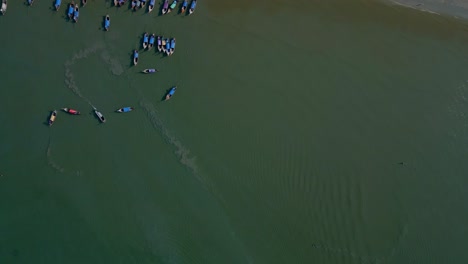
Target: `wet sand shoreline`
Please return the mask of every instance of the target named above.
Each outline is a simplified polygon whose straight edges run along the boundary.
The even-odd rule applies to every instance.
[[[387,2],[408,7],[408,8],[412,8],[417,9],[423,11],[434,13],[442,15],[450,16],[466,20],[468,20],[468,1],[464,0],[453,0],[449,2],[442,0],[387,0]]]

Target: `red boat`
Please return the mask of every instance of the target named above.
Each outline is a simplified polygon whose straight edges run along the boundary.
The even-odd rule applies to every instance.
[[[80,115],[80,112],[76,110],[69,108],[62,108],[62,110],[70,114],[75,115]]]

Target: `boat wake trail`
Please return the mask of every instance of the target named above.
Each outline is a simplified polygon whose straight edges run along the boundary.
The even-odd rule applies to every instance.
[[[193,174],[198,174],[198,169],[196,165],[196,157],[190,155],[190,150],[183,146],[183,144],[172,135],[170,133],[165,127],[162,122],[160,118],[158,118],[157,111],[150,102],[140,101],[140,105],[145,111],[153,126],[159,131],[160,131],[166,141],[170,144],[176,148],[175,153],[181,163],[189,169]]]
[[[51,139],[49,136],[49,141],[46,153],[47,161],[48,161],[48,165],[55,169],[57,171],[61,173],[65,172],[64,171],[64,168],[63,168],[53,161],[51,151]]]
[[[74,93],[78,96],[83,99],[90,105],[94,108],[94,107],[90,100],[88,99],[84,96],[83,95],[80,90],[76,84],[73,72],[72,73],[71,67],[76,64],[79,60],[86,58],[91,54],[92,54],[104,48],[104,44],[100,42],[98,42],[93,46],[86,49],[81,50],[74,54],[73,55],[70,59],[66,61],[64,66],[65,68],[65,83],[67,87],[68,88]]]
[[[186,167],[204,187],[220,200],[223,200],[217,191],[214,184],[207,178],[200,173],[198,168],[196,164],[196,157],[191,154],[190,150],[185,147],[176,137],[171,134],[169,130],[165,127],[162,121],[158,116],[157,110],[154,107],[150,102],[144,100],[140,100],[140,105],[147,115],[151,123],[156,130],[160,132],[164,139],[171,145],[175,148],[174,154],[176,155],[180,163]]]
[[[101,52],[101,58],[105,63],[110,65],[110,70],[113,75],[122,75],[125,71],[121,63],[117,59],[113,58],[107,50],[103,42],[96,42],[93,46],[79,51],[77,53],[73,54],[71,58],[65,62],[64,66],[65,70],[65,83],[67,88],[68,88],[75,94],[84,100],[90,105],[95,108],[91,101],[83,95],[81,91],[78,87],[75,81],[75,77],[72,70],[72,66],[73,66],[81,60],[87,58],[92,55],[96,53]]]
[[[116,59],[111,57],[111,56],[107,50],[105,48],[101,54],[101,59],[102,57],[103,61],[110,65],[110,70],[113,75],[120,75],[124,73],[124,69],[121,63]]]

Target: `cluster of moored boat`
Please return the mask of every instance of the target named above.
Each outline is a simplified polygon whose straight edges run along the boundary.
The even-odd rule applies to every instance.
[[[73,18],[76,22],[80,13],[78,13],[75,20],[75,16],[74,11],[79,12],[79,5],[73,1],[69,4],[69,8],[67,13],[70,18],[74,17]],[[61,5],[61,0],[55,0],[54,5],[56,11],[58,11]],[[87,0],[81,0],[81,5],[84,6],[87,4]],[[28,0],[30,6],[32,4],[34,0]],[[70,14],[70,10],[71,10],[72,16]],[[71,9],[72,8],[74,9]]]
[[[157,51],[165,53],[168,57],[174,53],[176,44],[176,39],[174,38],[168,39],[170,38],[165,38],[162,36],[158,36],[156,37],[155,34],[153,34],[149,35],[146,31],[143,36],[142,44],[143,50],[151,50],[155,44],[155,43],[157,37]],[[139,59],[139,54],[138,50],[135,49],[133,52],[133,64],[137,66]]]
[[[135,11],[136,11],[140,9],[144,9],[148,1],[148,13],[150,13],[154,10],[155,4],[155,0],[132,0],[130,1],[131,9]],[[164,0],[161,10],[161,14],[165,14],[169,13],[175,9],[177,5],[178,1],[179,0],[172,0],[170,4],[169,0]],[[180,8],[180,12],[181,14],[185,13],[186,10],[189,9],[189,14],[188,12],[189,15],[193,13],[196,7],[196,4],[197,0],[192,0],[191,4],[190,2],[190,7],[188,8],[188,6],[189,2],[187,0],[183,0],[181,5]],[[114,5],[118,7],[120,7],[124,5],[127,1],[128,0],[114,0]]]
[[[153,34],[149,35],[146,31],[143,36],[142,43],[143,50],[144,49],[151,50],[155,43],[155,39],[157,39],[157,50],[164,53],[168,56],[173,54],[175,50],[176,43],[176,39],[174,38],[166,38],[162,36],[157,36],[156,38],[155,34]]]
[[[143,40],[143,50],[151,50],[154,45],[157,44],[157,50],[169,56],[175,52],[176,38],[167,38],[153,34],[144,33]],[[73,0],[68,7],[67,13],[68,17],[78,23],[79,13],[79,7]],[[169,13],[176,8],[178,1],[174,0],[169,6],[169,0],[165,0],[162,7],[161,12],[163,15]],[[147,0],[131,0],[131,8],[135,10],[142,8],[146,5]],[[93,108],[94,113],[101,123],[105,123],[106,119],[102,113],[95,108]],[[57,110],[53,110],[50,115],[48,121],[49,127],[55,122],[57,115]],[[70,108],[62,108],[62,111],[72,115],[81,115],[80,111]],[[177,87],[175,86],[166,92],[165,100],[170,100],[175,93]],[[6,13],[7,9],[7,0],[1,0],[0,12],[2,15]],[[125,113],[133,111],[133,107],[128,106],[117,109],[116,112],[121,113]],[[108,14],[104,18],[104,29],[109,31],[110,23],[110,18]],[[188,6],[188,0],[183,0],[181,6],[180,13],[184,13]],[[138,63],[139,54],[137,50],[134,50],[133,54],[134,66]],[[195,9],[197,0],[192,0],[189,10],[189,14],[193,13]],[[149,0],[148,12],[151,12],[154,8],[155,0]],[[141,73],[149,74],[158,72],[158,69],[145,69]],[[54,6],[56,11],[58,11],[61,5],[61,0],[54,0]],[[117,6],[121,6],[128,0],[114,0],[114,4]],[[81,0],[82,6],[86,5],[87,0]],[[33,4],[35,0],[27,0],[29,5]]]
[[[135,11],[141,8],[145,7],[147,1],[149,2],[148,7],[148,13],[152,12],[155,6],[155,0],[131,0],[131,8]],[[76,22],[78,21],[79,13],[79,8],[77,3],[76,5],[73,1],[69,4],[68,13],[68,17]],[[161,11],[162,15],[169,13],[177,7],[178,0],[173,0],[169,5],[169,0],[164,0]],[[7,12],[7,0],[1,0],[1,4],[0,13],[3,15]],[[180,14],[184,14],[188,7],[188,0],[183,0],[180,9]],[[197,0],[192,0],[190,4],[188,15],[193,13],[196,7]],[[114,5],[119,7],[124,5],[127,0],[114,0]],[[54,3],[55,10],[58,11],[61,5],[61,0],[55,0]],[[87,4],[87,0],[81,0],[82,7]],[[34,0],[27,0],[28,4],[31,5],[34,3]],[[106,31],[108,28],[106,26]]]
[[[67,14],[70,20],[73,19],[76,24],[78,22],[79,14],[79,8],[78,4],[75,4],[73,0],[69,5],[68,7]],[[58,10],[60,6],[60,1],[62,0],[56,0],[56,10]],[[59,5],[57,7],[57,3],[58,1]]]
[[[163,6],[161,12],[163,15],[169,13],[176,8],[178,2],[177,0],[173,0],[169,6],[169,0],[164,0]],[[188,2],[187,0],[183,0],[181,5],[180,12],[182,15],[186,11],[188,6]],[[189,10],[189,15],[193,13],[196,7],[197,0],[192,0]]]
[[[101,123],[105,123],[106,119],[102,113],[95,108],[93,110],[94,113]],[[53,110],[50,115],[48,121],[48,125],[50,126],[55,122],[57,115],[57,110]],[[81,115],[80,111],[70,108],[62,108],[62,111],[72,115]],[[115,112],[120,113],[125,113],[130,112],[134,110],[134,107],[126,106],[128,107],[123,107],[116,110]],[[173,86],[166,94],[165,99],[166,101],[170,99],[175,93],[177,86]]]

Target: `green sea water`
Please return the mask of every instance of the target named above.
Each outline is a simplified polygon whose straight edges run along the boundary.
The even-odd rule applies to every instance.
[[[66,1],[57,13],[52,10],[52,1],[36,0],[33,6],[10,0],[6,15],[0,18],[0,263],[444,263],[467,263],[468,179],[468,23],[370,0],[298,1],[230,1],[200,0],[194,15],[186,16],[174,12],[164,15],[113,7],[110,1],[90,0],[81,10],[78,24],[66,20]],[[152,50],[140,52],[140,63],[132,67],[132,49],[140,49],[143,32],[177,38],[176,52],[168,58]],[[45,124],[51,111],[64,107],[78,109],[82,114],[75,117],[60,111],[52,128]],[[167,90],[176,84],[178,89],[171,101],[161,101]],[[104,114],[108,121],[101,125],[92,112],[94,106]],[[113,112],[123,106],[135,106],[134,112],[122,114]],[[110,32],[101,29],[106,13],[111,17]],[[158,68],[159,72],[150,76],[139,72],[146,68]]]

